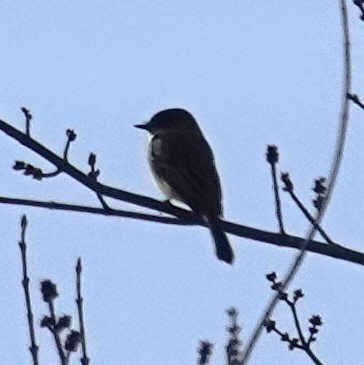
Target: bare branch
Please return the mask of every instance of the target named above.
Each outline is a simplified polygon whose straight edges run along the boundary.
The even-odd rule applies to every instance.
[[[34,324],[34,317],[31,304],[31,300],[29,288],[29,281],[27,265],[26,248],[25,234],[27,225],[27,220],[26,215],[23,215],[21,222],[21,239],[19,245],[21,253],[22,265],[23,278],[22,283],[24,291],[25,298],[27,311],[28,325],[31,345],[29,349],[31,353],[34,365],[39,365],[38,355],[39,347],[36,343]]]
[[[353,94],[348,93],[347,95],[348,99],[352,101],[362,109],[364,110],[364,103],[362,103],[358,96],[359,95]]]
[[[101,184],[88,176],[63,159],[58,156],[50,150],[36,141],[4,121],[0,119],[0,129],[5,133],[47,160],[56,166],[61,171],[67,174],[77,181],[96,193],[129,203],[134,204],[162,212],[174,215],[179,217],[179,213],[183,215],[183,210],[176,208],[152,198],[132,193]]]
[[[294,190],[294,186],[290,178],[288,173],[281,173],[281,178],[284,184],[285,184],[284,191],[288,192],[292,199],[296,204],[308,220],[328,243],[333,245],[335,244],[320,225],[317,223],[315,219],[309,212],[295,193]]]
[[[83,365],[87,365],[91,362],[87,354],[86,342],[85,331],[83,311],[83,298],[81,292],[81,279],[82,267],[81,258],[79,258],[77,262],[76,269],[76,280],[77,296],[76,300],[78,312],[80,331],[81,337],[82,353],[81,364]]]
[[[30,136],[30,122],[32,118],[32,114],[31,114],[30,110],[24,107],[21,107],[21,111],[23,112],[25,118],[26,126],[26,135],[29,136]]]
[[[317,315],[312,316],[310,320],[310,328],[309,326],[310,335],[307,341],[303,333],[301,324],[298,315],[296,306],[299,300],[305,296],[300,288],[294,291],[293,298],[290,300],[288,293],[282,289],[283,283],[279,281],[275,272],[273,272],[266,275],[267,280],[271,282],[271,289],[276,292],[279,300],[287,304],[291,311],[298,335],[298,337],[291,337],[288,332],[280,331],[275,321],[271,319],[267,319],[264,323],[267,332],[269,333],[273,331],[279,335],[282,341],[287,343],[289,350],[299,349],[307,353],[307,354],[316,365],[323,365],[323,364],[314,353],[310,346],[316,339],[315,335],[319,332],[319,328],[322,324],[321,317]]]
[[[127,218],[171,225],[170,224],[182,226],[191,225],[206,226],[206,222],[202,219],[191,212],[181,209],[185,217],[179,219],[170,217],[156,216],[149,214],[133,212],[115,209],[107,210],[99,208],[61,203],[9,198],[4,197],[0,197],[0,203],[16,205],[39,207],[53,210],[70,211],[95,214]],[[222,220],[221,223],[222,227],[226,232],[234,235],[240,237],[263,243],[300,250],[305,238],[287,235],[283,236],[280,234],[262,230]],[[328,245],[322,242],[311,240],[307,247],[307,251],[361,265],[364,265],[364,253],[347,248],[337,243],[333,245]]]
[[[67,365],[68,361],[68,359],[65,354],[62,346],[61,339],[57,330],[54,329],[50,332],[52,332],[55,342],[58,352],[60,360],[62,365]],[[50,317],[54,323],[57,323],[57,319],[56,317],[54,305],[54,301],[50,300],[48,303],[49,310],[50,314]]]
[[[345,0],[339,0],[341,15],[342,28],[343,50],[343,54],[344,74],[343,79],[342,102],[340,115],[337,141],[329,178],[326,197],[321,208],[318,212],[315,221],[319,226],[330,201],[331,196],[333,192],[343,156],[346,138],[349,115],[349,100],[346,96],[351,93],[351,64],[350,41],[350,37],[348,19],[348,12]],[[262,316],[247,344],[241,365],[246,365],[257,342],[262,332],[263,327],[265,323],[270,316],[277,304],[279,299],[278,294],[274,295],[264,311]],[[305,254],[317,230],[313,225],[309,230],[307,237],[302,244],[301,249],[291,266],[283,282],[282,290],[286,289],[298,271],[305,257]]]
[[[267,156],[267,161],[271,166],[271,173],[272,179],[275,198],[275,200],[276,214],[279,226],[280,232],[281,234],[285,234],[282,215],[281,204],[277,180],[276,165],[278,161],[279,157],[278,150],[276,146],[268,146],[267,151],[266,158]]]
[[[68,357],[66,356],[62,346],[60,335],[60,330],[66,328],[63,324],[63,319],[58,319],[55,312],[54,301],[58,296],[57,285],[50,280],[45,280],[41,282],[41,291],[44,303],[47,303],[49,311],[49,316],[44,316],[41,322],[41,327],[45,327],[50,331],[53,336],[58,352],[59,358],[62,365],[67,365],[68,361]],[[66,320],[67,324],[66,327],[68,327],[70,322],[70,317],[66,316],[68,317]],[[61,320],[62,326],[59,325]]]
[[[14,199],[1,197],[0,202],[10,204],[18,204],[35,206],[53,209],[79,211],[98,214],[118,216],[151,221],[168,224],[187,225],[185,224],[207,226],[202,218],[198,217],[191,212],[157,200],[149,197],[132,193],[104,185],[96,181],[80,171],[63,159],[54,154],[53,152],[0,119],[0,129],[4,132],[57,166],[61,170],[66,173],[85,186],[97,193],[130,203],[149,208],[172,215],[181,219],[166,217],[157,217],[152,215],[116,210],[111,210],[77,206],[78,205],[69,205],[50,202],[42,202],[23,199]],[[225,231],[238,236],[266,243],[271,243],[283,247],[289,247],[300,249],[304,241],[300,238],[296,237],[282,237],[282,235],[264,231],[228,222],[221,222]],[[340,246],[329,248],[320,243],[310,242],[307,249],[312,252],[320,253],[329,256],[360,264],[364,264],[363,254]]]

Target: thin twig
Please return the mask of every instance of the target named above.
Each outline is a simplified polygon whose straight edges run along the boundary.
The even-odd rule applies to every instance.
[[[43,170],[23,161],[16,161],[12,169],[19,170],[23,170],[25,175],[30,175],[34,178],[40,180],[47,178],[52,178],[58,176],[63,172],[58,166],[54,171],[46,173]],[[63,160],[68,163],[68,154],[71,142],[72,142],[76,139],[76,135],[73,130],[67,129],[66,133],[67,137],[67,141],[64,149],[63,156]]]
[[[42,179],[45,178],[52,178],[57,176],[62,172],[57,168],[55,171],[47,173],[43,173],[42,171]]]
[[[0,197],[0,203],[14,205],[29,206],[54,210],[69,211],[87,213],[126,218],[135,219],[166,224],[181,225],[206,225],[203,220],[188,211],[181,210],[185,217],[179,219],[175,217],[166,217],[158,215],[115,209],[106,210],[102,208],[92,207],[72,204],[42,201],[35,200],[4,197]]]
[[[58,331],[54,328],[49,328],[53,335],[56,345],[61,363],[63,365],[67,365],[67,358],[64,352],[61,341]],[[53,323],[57,323],[57,320],[54,307],[54,304],[53,300],[49,300],[48,303],[49,310],[50,316],[53,322]]]
[[[295,303],[293,303],[288,300],[286,300],[286,302],[290,308],[291,309],[295,324],[302,346],[303,349],[307,344],[303,334],[300,322],[298,316],[296,308]]]
[[[25,298],[27,311],[28,325],[31,345],[29,349],[31,353],[34,365],[39,365],[38,356],[39,347],[36,343],[34,324],[34,317],[31,304],[31,300],[29,288],[29,284],[30,280],[28,276],[26,249],[25,232],[26,234],[27,220],[26,215],[23,215],[21,222],[21,240],[19,241],[19,245],[21,253],[22,265],[22,269],[23,277],[22,284],[24,291]]]
[[[107,204],[105,200],[101,194],[97,193],[98,200],[99,200],[104,210],[108,211],[112,211],[114,209],[112,208]]]
[[[327,242],[329,244],[335,245],[333,244],[335,244],[320,225],[316,222],[315,218],[309,213],[307,209],[300,200],[294,192],[295,191],[288,191],[293,200],[297,205],[302,212],[309,221],[321,235]]]
[[[364,110],[364,103],[361,102],[358,96],[359,95],[353,94],[348,93],[347,95],[348,99],[352,101],[362,109]]]
[[[76,140],[77,135],[76,134],[73,129],[67,129],[66,133],[67,137],[67,141],[64,149],[63,158],[66,161],[68,161],[68,154],[71,143]]]
[[[272,272],[266,275],[267,280],[271,283],[271,289],[277,293],[279,299],[288,305],[292,313],[296,329],[298,333],[298,337],[291,337],[288,332],[283,333],[283,332],[279,330],[275,321],[268,318],[264,324],[268,334],[273,331],[280,335],[282,341],[288,343],[289,350],[293,350],[296,348],[306,352],[315,363],[319,365],[322,365],[322,363],[313,352],[310,348],[311,342],[315,341],[314,334],[318,333],[318,327],[322,325],[321,317],[317,315],[311,317],[309,321],[311,324],[309,330],[311,334],[308,341],[306,341],[297,312],[296,306],[298,302],[304,295],[301,289],[294,290],[293,299],[289,299],[288,292],[281,290],[282,282],[278,280],[277,276],[275,272]]]
[[[278,186],[277,181],[276,166],[272,164],[271,163],[271,168],[273,184],[274,188],[275,199],[276,211],[276,215],[278,220],[280,231],[281,234],[285,234],[285,232],[283,222],[281,207],[281,203],[280,199]]]
[[[180,215],[185,217],[180,219],[169,217],[156,216],[148,214],[112,209],[114,210],[109,211],[99,208],[61,203],[30,200],[0,197],[0,203],[6,204],[30,206],[44,208],[54,210],[69,211],[103,215],[104,216],[110,216],[127,218],[172,225],[184,226],[189,225],[196,225],[206,227],[206,222],[189,211],[181,209],[182,213]],[[285,247],[300,250],[305,239],[295,236],[285,235],[283,240],[281,234],[266,231],[226,221],[221,221],[221,226],[226,232],[236,236],[262,243],[271,244],[281,247]],[[311,240],[307,247],[307,251],[361,265],[364,265],[364,253],[350,249],[337,243],[334,245],[328,245],[322,242]]]
[[[30,122],[32,118],[32,114],[31,114],[30,110],[24,107],[22,107],[21,110],[23,113],[25,117],[26,121],[26,135],[29,136],[30,136]]]
[[[339,128],[335,154],[332,163],[326,197],[323,202],[322,209],[318,211],[317,216],[315,220],[317,224],[320,224],[330,201],[335,185],[337,176],[340,169],[343,153],[344,151],[349,114],[349,100],[346,96],[351,93],[351,65],[350,42],[347,7],[345,0],[339,0],[341,15],[343,39],[343,48],[344,70],[342,98],[342,103],[339,121]],[[278,294],[275,294],[265,309],[261,318],[250,339],[248,340],[243,359],[240,365],[246,365],[257,342],[262,332],[265,323],[275,308],[279,300]],[[316,230],[315,226],[311,226],[306,239],[303,243],[300,252],[295,259],[288,272],[282,284],[282,291],[286,289],[298,271],[305,257],[305,252],[313,238]]]
[[[76,278],[77,296],[76,300],[78,312],[79,321],[81,337],[82,353],[81,364],[83,365],[87,365],[90,363],[90,359],[87,355],[86,342],[85,331],[83,311],[83,298],[81,294],[81,279],[82,267],[81,258],[79,258],[77,262],[76,269]]]
[[[307,353],[307,354],[313,361],[316,365],[323,365],[323,364],[317,357],[313,352],[309,345],[309,343],[305,338],[303,334],[300,322],[298,316],[295,304],[296,303],[288,302],[288,304],[291,309],[293,316],[296,328],[301,342],[301,347],[299,347]]]
[[[271,167],[271,173],[272,179],[275,198],[275,202],[277,221],[278,219],[279,229],[281,234],[285,234],[282,215],[281,204],[278,185],[277,180],[276,164],[278,163],[279,158],[278,149],[277,147],[273,145],[269,145],[267,148],[266,158]]]
[[[67,129],[66,133],[67,137],[67,141],[64,149],[63,156],[64,161],[68,162],[68,155],[70,146],[72,142],[76,139],[76,135],[74,131],[70,129]],[[57,176],[61,174],[63,172],[62,171],[58,166],[53,172],[45,173],[42,172],[42,178],[52,178]]]
[[[96,154],[92,153],[91,152],[88,159],[88,163],[90,167],[90,171],[88,175],[91,178],[95,181],[97,181],[98,177],[100,174],[100,170],[96,168],[96,158],[97,158]],[[111,211],[113,210],[106,202],[102,194],[98,192],[96,192],[97,197],[101,204],[105,211]]]

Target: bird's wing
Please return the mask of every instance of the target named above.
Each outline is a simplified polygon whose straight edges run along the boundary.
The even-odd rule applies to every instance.
[[[150,162],[155,174],[172,188],[183,202],[190,206],[196,213],[204,215],[208,214],[217,215],[222,215],[221,196],[221,189],[218,174],[215,165],[212,151],[207,142],[202,135],[191,133],[183,133],[159,136],[155,136],[151,142],[151,149]]]

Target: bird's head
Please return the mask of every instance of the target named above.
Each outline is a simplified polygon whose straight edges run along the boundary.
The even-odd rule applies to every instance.
[[[156,114],[152,117],[150,121],[144,124],[135,125],[136,128],[144,129],[148,131],[153,135],[161,134],[190,132],[195,132],[200,133],[200,130],[196,121],[192,115],[184,109],[175,108],[161,111]]]

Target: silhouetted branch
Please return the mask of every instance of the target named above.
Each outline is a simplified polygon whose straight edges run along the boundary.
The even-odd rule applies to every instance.
[[[91,178],[86,174],[82,172],[66,161],[58,156],[50,150],[36,141],[4,121],[0,119],[0,130],[16,140],[21,144],[27,147],[53,164],[62,172],[67,174],[74,179],[91,190],[101,195],[109,197],[129,203],[134,204],[169,214],[179,216],[178,212],[183,214],[183,210],[176,208],[152,198],[128,192],[124,190],[117,189],[100,183]]]
[[[267,149],[267,151],[266,158],[271,167],[271,171],[275,200],[276,214],[279,225],[280,232],[281,234],[285,234],[284,228],[281,208],[281,204],[277,180],[276,165],[279,159],[279,157],[278,150],[276,146],[269,145]]]
[[[353,94],[348,93],[347,95],[348,99],[352,101],[362,109],[364,110],[364,105],[360,100],[358,96],[359,95]]]
[[[15,161],[13,169],[17,171],[23,171],[23,174],[27,176],[28,175],[32,176],[35,180],[41,180],[44,178],[52,178],[58,176],[62,171],[58,166],[54,171],[46,173],[41,169],[23,161]],[[76,139],[76,135],[73,130],[67,129],[66,134],[67,136],[67,140],[64,151],[63,156],[64,161],[68,162],[68,154],[70,146],[70,143]]]
[[[76,140],[77,134],[71,129],[67,129],[66,133],[67,139],[67,141],[64,149],[63,158],[66,161],[68,161],[68,154],[71,143]]]
[[[289,299],[288,293],[282,290],[282,282],[278,281],[276,273],[273,272],[266,275],[267,280],[271,282],[271,289],[276,292],[279,299],[287,304],[291,311],[298,335],[298,337],[293,337],[288,334],[288,332],[284,332],[278,329],[276,321],[269,319],[268,318],[264,324],[268,333],[272,332],[272,331],[278,334],[283,342],[287,342],[289,350],[299,349],[307,353],[307,354],[316,365],[323,365],[323,364],[314,353],[310,346],[317,339],[316,336],[319,331],[319,327],[323,324],[320,316],[314,315],[310,318],[309,335],[308,339],[306,339],[303,333],[301,324],[298,316],[296,304],[304,295],[301,289],[294,290],[293,299]]]
[[[77,262],[76,269],[76,280],[77,296],[76,301],[77,305],[79,322],[81,338],[82,352],[81,364],[83,365],[87,365],[91,362],[87,354],[86,342],[85,331],[83,311],[83,298],[81,292],[81,277],[82,269],[81,258],[79,258]]]
[[[187,225],[197,225],[206,226],[204,220],[189,211],[146,196],[136,194],[104,185],[86,175],[39,143],[0,119],[0,129],[23,145],[29,148],[57,166],[61,171],[66,173],[82,184],[98,194],[111,197],[116,199],[169,214],[179,218],[179,219],[172,218],[158,217],[146,214],[121,211],[112,209],[102,209],[62,204],[51,202],[42,202],[23,199],[14,199],[1,197],[0,202],[10,204],[18,204],[35,206],[53,209],[79,211],[106,215],[119,216],[139,219],[168,224]],[[277,235],[273,233],[260,230],[228,222],[223,221],[222,226],[225,231],[234,235],[266,243],[271,243],[283,247],[288,247],[300,249],[304,240],[300,238],[296,237]],[[307,250],[318,253],[356,263],[363,265],[364,263],[363,254],[343,247],[327,247],[323,244],[313,241],[309,243]]]
[[[107,216],[111,216],[135,219],[166,224],[181,225],[196,225],[198,224],[205,225],[202,219],[200,219],[186,210],[186,217],[184,220],[173,217],[166,217],[143,213],[114,209],[107,210],[100,208],[79,205],[63,203],[41,201],[35,200],[4,197],[0,197],[0,203],[14,205],[29,206],[53,210],[70,211],[97,214]],[[189,213],[190,219],[186,218]]]
[[[25,118],[26,126],[26,135],[29,136],[30,136],[30,122],[32,118],[32,114],[31,114],[30,110],[24,107],[21,107],[21,111],[23,112]]]
[[[59,321],[56,316],[55,311],[54,304],[54,300],[58,295],[57,288],[55,284],[49,280],[45,280],[41,282],[41,290],[44,302],[48,303],[49,315],[44,317],[41,322],[41,326],[49,329],[53,336],[57,349],[61,364],[62,365],[67,365],[68,359],[65,354],[62,345],[60,337],[60,329],[66,328],[63,326],[59,327]],[[70,320],[67,321],[67,328],[71,319],[66,317]]]
[[[351,62],[350,39],[348,17],[348,13],[346,4],[346,0],[339,0],[341,14],[343,53],[344,74],[343,79],[343,85],[340,116],[335,151],[328,180],[328,184],[326,196],[321,208],[317,214],[316,223],[320,224],[330,201],[337,179],[338,174],[341,165],[346,139],[349,115],[349,100],[347,96],[351,91]],[[261,334],[264,325],[266,321],[270,316],[277,304],[279,299],[278,295],[274,295],[266,307],[246,346],[241,365],[246,365]],[[282,290],[287,288],[295,276],[304,260],[306,252],[317,230],[313,225],[309,230],[307,237],[302,243],[301,249],[288,271],[283,281]]]
[[[60,359],[62,365],[66,365],[68,362],[65,355],[63,350],[61,340],[58,331],[54,330],[52,332],[56,344]],[[50,315],[53,321],[56,323],[57,321],[55,313],[54,304],[53,300],[52,300],[48,302],[48,303]]]
[[[9,198],[4,197],[0,197],[0,203],[6,204],[30,206],[44,208],[53,210],[70,211],[95,214],[127,218],[159,223],[171,225],[170,224],[182,226],[191,225],[196,225],[206,227],[206,222],[201,218],[189,211],[178,208],[183,212],[178,215],[185,217],[180,219],[169,217],[155,216],[150,214],[140,213],[114,209],[110,210],[99,208],[61,203]],[[236,236],[263,243],[272,244],[281,247],[285,247],[299,250],[305,240],[300,237],[287,235],[283,236],[280,234],[262,230],[222,220],[221,225],[226,232]],[[322,242],[311,240],[307,247],[307,251],[361,265],[364,265],[364,253],[350,249],[336,243],[333,245],[328,245]],[[156,201],[161,204],[165,203]]]
[[[88,175],[89,177],[95,181],[97,181],[99,174],[100,176],[101,171],[98,169],[96,169],[96,158],[97,158],[96,154],[92,153],[91,152],[88,159],[88,163],[90,167],[90,171]],[[106,202],[101,194],[97,192],[96,194],[98,199],[100,202],[103,208],[108,211],[111,211],[112,209]]]
[[[282,173],[281,175],[281,179],[284,184],[285,184],[284,191],[288,192],[292,199],[296,204],[308,220],[322,236],[327,242],[328,243],[333,245],[335,244],[326,233],[323,229],[316,221],[314,217],[309,213],[307,209],[300,200],[297,196],[294,191],[294,186],[290,178],[288,173]]]
[[[27,312],[28,324],[31,345],[29,349],[31,353],[34,365],[38,365],[38,355],[39,347],[36,343],[34,324],[34,316],[32,310],[31,304],[31,300],[29,288],[29,279],[27,266],[26,247],[25,235],[27,224],[27,220],[26,215],[23,215],[21,221],[21,240],[19,241],[19,245],[21,253],[23,278],[22,283],[24,291]]]

